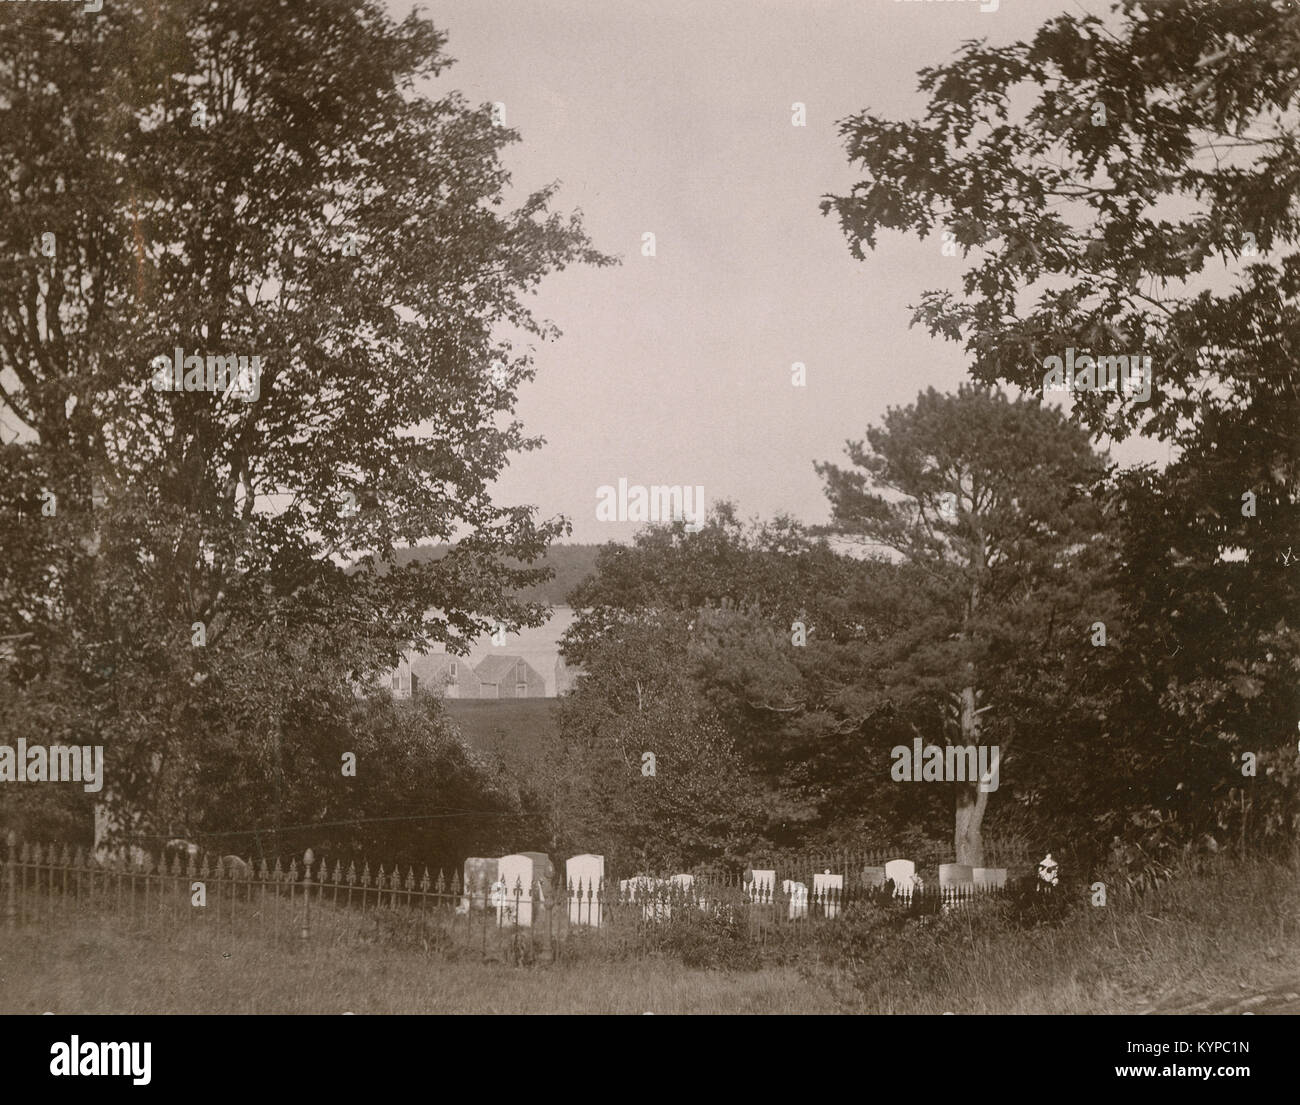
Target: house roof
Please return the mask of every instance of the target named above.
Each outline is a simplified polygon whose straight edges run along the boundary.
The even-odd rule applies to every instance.
[[[515,669],[516,665],[521,664],[527,669],[527,678],[545,682],[541,674],[534,669],[523,657],[516,655],[502,654],[500,655],[491,655],[483,659],[474,669],[476,675],[481,681],[496,682]]]

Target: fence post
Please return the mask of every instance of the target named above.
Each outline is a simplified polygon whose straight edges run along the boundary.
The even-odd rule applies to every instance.
[[[13,930],[16,926],[15,883],[15,866],[17,854],[17,833],[12,829],[6,835],[7,852],[6,865],[6,905],[5,914],[7,928]]]
[[[305,940],[309,939],[310,925],[311,873],[314,857],[313,851],[309,848],[304,855],[304,864],[305,868],[304,879],[304,914],[303,923],[300,934],[301,939]]]

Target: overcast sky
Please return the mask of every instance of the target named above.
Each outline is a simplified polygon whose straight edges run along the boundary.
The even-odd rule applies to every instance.
[[[843,443],[927,386],[953,391],[966,375],[962,348],[909,328],[912,305],[928,287],[959,287],[962,261],[941,256],[941,242],[886,235],[866,263],[853,262],[836,222],[817,210],[822,194],[847,190],[860,176],[847,162],[835,123],[864,107],[903,118],[920,113],[916,72],[949,56],[964,39],[987,36],[993,44],[1025,38],[1054,13],[1109,10],[1097,0],[1001,0],[997,12],[982,13],[977,2],[930,3],[889,0],[446,0],[423,6],[449,35],[448,51],[457,61],[433,87],[457,87],[473,102],[501,102],[522,139],[505,153],[517,185],[528,190],[559,179],[558,210],[581,209],[595,246],[624,259],[618,268],[572,270],[546,280],[537,301],[539,312],[562,328],[563,337],[537,350],[537,379],[522,388],[518,410],[528,432],[546,437],[544,449],[517,458],[498,485],[500,499],[571,517],[574,541],[627,540],[636,525],[596,521],[597,487],[626,478],[633,484],[703,485],[706,500],[733,499],[745,516],[787,512],[809,523],[829,515],[814,459],[842,459]],[[1141,441],[1113,451],[1121,459],[1164,459],[1166,447]],[[791,387],[791,363],[807,364],[807,387]],[[807,127],[791,126],[791,104],[806,103]],[[641,235],[655,233],[657,256],[641,256]],[[410,0],[390,0],[396,18],[411,10]]]

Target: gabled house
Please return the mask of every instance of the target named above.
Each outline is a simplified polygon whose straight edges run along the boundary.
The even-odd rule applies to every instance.
[[[448,699],[470,699],[479,697],[479,683],[471,664],[466,658],[449,655],[444,652],[434,652],[426,655],[413,655],[410,659],[410,666],[423,687]]]
[[[513,698],[546,697],[547,693],[546,680],[522,657],[510,655],[493,655],[485,658],[473,670],[478,683],[478,698]]]

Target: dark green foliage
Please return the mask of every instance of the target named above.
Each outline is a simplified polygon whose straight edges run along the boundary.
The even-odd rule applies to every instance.
[[[48,5],[15,5],[0,31],[0,159],[7,167],[0,216],[0,368],[7,380],[0,407],[20,437],[2,446],[0,498],[0,638],[16,637],[12,659],[3,658],[4,698],[30,698],[29,718],[57,708],[58,730],[107,747],[107,802],[161,826],[216,814],[194,781],[229,754],[232,774],[271,748],[276,786],[311,789],[312,783],[285,776],[315,697],[342,715],[351,692],[413,644],[464,644],[499,619],[510,626],[541,621],[542,607],[517,595],[545,575],[530,566],[565,524],[492,499],[490,487],[512,453],[537,446],[508,415],[532,364],[502,334],[553,337],[555,328],[531,314],[526,299],[543,276],[573,263],[607,263],[588,244],[579,221],[550,212],[553,187],[522,194],[514,207],[500,152],[518,137],[443,84],[445,36],[419,14],[396,23],[376,4],[324,0],[269,9],[260,3],[122,0],[80,20]],[[259,399],[152,389],[150,361],[179,347],[186,353],[261,356]],[[343,570],[342,563],[393,564],[399,547],[453,538],[456,546],[436,562],[389,572]],[[40,514],[42,489],[58,494],[57,514]],[[190,645],[191,623],[204,623],[207,645]],[[53,257],[39,251],[46,231],[57,239]]]
[[[848,194],[828,197],[822,209],[837,216],[855,256],[864,259],[883,229],[928,234],[951,228],[968,262],[960,297],[945,289],[925,292],[912,319],[945,339],[964,342],[975,380],[1041,390],[1045,357],[1078,352],[1151,355],[1155,375],[1150,401],[1137,403],[1100,390],[1075,397],[1076,418],[1091,431],[1121,438],[1135,432],[1168,443],[1171,462],[1161,473],[1142,468],[1114,478],[1111,512],[1118,528],[1122,671],[1108,670],[1105,708],[1096,713],[1099,758],[1132,777],[1131,790],[1087,795],[1099,837],[1175,834],[1184,842],[1208,831],[1242,846],[1287,847],[1300,817],[1300,762],[1295,755],[1300,639],[1293,545],[1300,530],[1300,392],[1295,348],[1300,335],[1300,223],[1293,203],[1300,156],[1296,108],[1300,82],[1300,9],[1282,3],[1124,0],[1112,21],[1070,12],[1047,21],[1032,41],[997,47],[971,40],[951,59],[920,74],[929,102],[923,119],[899,122],[863,112],[841,123],[849,155],[865,176]],[[1254,778],[1240,773],[1247,751],[1259,760]],[[1246,492],[1256,497],[1253,517],[1242,512]]]
[[[757,971],[764,963],[764,955],[743,917],[738,920],[719,910],[693,913],[678,910],[669,920],[659,923],[663,928],[656,938],[661,951],[678,958],[688,967],[708,968],[737,971]]]

